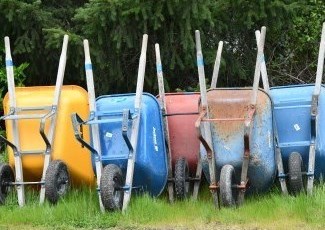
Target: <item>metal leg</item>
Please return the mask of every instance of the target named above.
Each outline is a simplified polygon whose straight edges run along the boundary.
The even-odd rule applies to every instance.
[[[317,130],[316,132],[317,126],[318,104],[318,100],[319,96],[318,94],[313,94],[312,98],[311,111],[311,142],[309,150],[308,168],[307,175],[307,193],[308,195],[312,195],[313,186],[314,180],[315,158],[315,152],[316,140]]]
[[[102,171],[103,170],[102,168],[102,164],[100,159],[98,155],[97,155],[95,159],[96,175],[97,176],[96,180],[98,192],[99,201],[100,209],[103,212],[105,212],[105,209],[102,202],[100,191],[100,183]]]
[[[192,198],[196,200],[198,196],[199,189],[201,181],[202,173],[202,164],[201,155],[199,151],[198,156],[198,162],[196,170],[195,178],[193,192]]]
[[[315,156],[315,143],[313,143],[310,145],[309,156],[308,169],[307,176],[308,180],[307,181],[307,193],[308,195],[312,195],[313,187],[314,178],[314,174]]]
[[[98,124],[93,124],[92,126],[91,124],[92,137],[93,145],[97,152],[95,159],[96,174],[97,178],[96,178],[98,193],[99,199],[99,203],[101,211],[104,212],[105,210],[105,209],[102,202],[100,192],[100,185],[101,175],[103,168],[101,160],[101,149],[99,135],[99,129]]]
[[[43,169],[42,177],[41,181],[43,182],[45,181],[45,177],[47,169],[49,165],[51,159],[51,155],[48,153],[49,154],[45,154],[44,158],[44,162]],[[40,204],[44,203],[45,197],[45,185],[43,184],[41,185],[40,198]]]
[[[284,172],[282,157],[280,148],[277,145],[276,147],[276,159],[278,174],[280,184],[282,192],[284,195],[288,195],[288,192],[286,182],[286,176]]]
[[[241,175],[240,185],[238,186],[239,190],[237,203],[240,205],[243,203],[248,181],[247,175],[248,171],[250,154],[250,139],[252,135],[252,129],[253,123],[252,125],[253,120],[256,110],[256,106],[251,104],[247,109],[247,113],[245,117],[244,125],[244,151]]]
[[[53,136],[55,121],[56,110],[57,109],[53,110],[48,115],[41,119],[40,128],[40,134],[42,137],[46,145],[46,149],[44,155],[45,153],[44,159],[42,176],[41,181],[42,182],[45,182],[45,178],[47,170],[48,167],[51,159],[51,152],[52,148]],[[55,115],[51,117],[50,124],[49,137],[49,139],[45,133],[45,123],[47,118],[52,115]],[[45,197],[45,185],[44,183],[41,185],[40,196],[40,202],[41,204],[44,203]]]
[[[16,183],[17,182],[23,182],[23,172],[22,163],[20,155],[14,157],[15,163]],[[18,198],[18,203],[21,207],[25,205],[25,199],[24,186],[22,183],[21,185],[17,185],[16,187]]]
[[[315,158],[315,152],[316,140],[317,130],[316,132],[317,126],[318,104],[318,100],[319,96],[318,95],[314,95],[312,96],[311,115],[311,142],[309,150],[309,159],[308,164],[307,179],[308,177],[307,184],[307,194],[310,195],[312,194],[314,178]]]
[[[248,181],[247,174],[249,165],[250,149],[250,141],[251,127],[250,122],[248,123],[245,122],[244,135],[244,153],[242,167],[241,174],[241,178],[240,182],[239,189],[237,204],[240,205],[244,202],[244,198],[247,186],[246,186]]]

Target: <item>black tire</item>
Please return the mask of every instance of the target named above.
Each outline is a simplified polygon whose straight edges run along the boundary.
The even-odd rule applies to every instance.
[[[112,164],[108,164],[110,165],[105,166],[101,176],[100,183],[100,193],[101,199],[104,207],[106,211],[111,211],[122,210],[123,198],[124,193],[122,188],[123,186],[123,181],[122,172],[120,168],[116,165]]]
[[[233,166],[231,165],[224,165],[221,170],[220,177],[220,193],[221,199],[223,206],[232,206],[236,205],[237,188],[232,188],[232,185],[235,184],[235,170]]]
[[[69,188],[70,184],[70,178],[67,166],[66,165],[63,161],[59,160],[53,160],[55,161],[51,161],[47,169],[45,177],[45,195],[49,202],[53,204],[56,204],[60,198],[66,194]]]
[[[175,188],[176,198],[181,200],[186,198],[189,197],[190,190],[189,173],[189,169],[187,160],[183,157],[177,160],[175,164]]]
[[[303,162],[300,153],[296,152],[292,152],[289,157],[288,164],[289,176],[288,174],[289,186],[289,190],[292,195],[296,195],[304,191],[303,174],[302,176],[303,168]]]
[[[13,182],[14,180],[14,174],[11,168],[8,164],[1,164],[0,162],[0,205],[3,205],[5,202],[6,197],[10,190],[10,188],[11,186],[6,183],[10,182]]]

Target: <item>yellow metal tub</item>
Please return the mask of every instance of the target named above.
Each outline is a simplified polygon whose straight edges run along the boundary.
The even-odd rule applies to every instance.
[[[74,133],[70,117],[71,114],[76,112],[86,119],[89,113],[87,91],[78,86],[71,85],[67,85],[62,87],[60,102],[59,102],[56,126],[52,155],[52,160],[60,159],[66,163],[71,177],[72,184],[77,186],[84,185],[94,185],[94,175],[91,164],[91,159],[89,151],[80,144],[74,137]],[[53,102],[54,92],[55,86],[40,86],[36,87],[16,87],[17,107],[30,107],[43,105],[47,105],[51,106]],[[40,120],[19,120],[18,124],[20,144],[21,150],[26,151],[37,149],[46,149],[45,144],[39,132],[40,124]],[[22,156],[23,171],[24,175],[24,180],[31,181],[40,181],[42,175],[44,155],[26,155]],[[6,124],[6,133],[9,141],[13,141],[13,135],[11,121],[7,119]],[[9,160],[10,167],[14,168],[14,157],[12,149],[8,146]],[[7,93],[4,99],[3,103],[5,115],[9,110],[9,98]],[[85,139],[89,139],[89,131],[84,126],[83,134]],[[45,130],[47,131],[49,127],[48,123]]]

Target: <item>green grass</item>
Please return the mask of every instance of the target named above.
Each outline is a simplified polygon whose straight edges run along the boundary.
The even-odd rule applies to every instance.
[[[217,227],[224,229],[231,227],[236,229],[246,228],[251,229],[325,229],[325,185],[318,185],[315,190],[314,195],[309,197],[303,194],[296,197],[282,197],[276,187],[271,193],[247,198],[244,205],[238,208],[223,208],[219,210],[214,207],[205,183],[198,201],[186,200],[169,205],[166,194],[159,198],[152,198],[146,195],[142,196],[133,196],[128,210],[124,215],[118,212],[104,214],[99,211],[98,198],[95,190],[86,188],[73,190],[55,206],[46,203],[42,205],[38,205],[38,191],[27,191],[27,205],[22,208],[18,207],[15,191],[9,195],[6,206],[0,206],[0,228],[23,228],[28,229],[33,228],[46,229],[50,228],[59,229],[66,229],[83,228],[87,229],[112,228],[132,229],[137,228],[166,228],[170,229],[177,228],[213,229]]]
[[[12,229],[16,228],[25,229],[74,229],[78,228],[89,229],[114,228],[123,229],[145,228],[179,229],[243,229],[325,229],[325,184],[317,185],[312,196],[300,195],[296,197],[288,196],[282,196],[278,188],[274,187],[270,193],[248,197],[245,201],[244,205],[238,208],[229,208],[215,209],[206,184],[202,184],[198,201],[189,200],[179,201],[173,204],[169,204],[166,193],[159,198],[152,198],[147,195],[132,197],[130,207],[124,215],[119,212],[102,214],[99,210],[98,198],[95,190],[90,188],[72,189],[64,199],[60,200],[58,204],[54,206],[46,202],[43,206],[38,204],[38,190],[27,190],[26,195],[27,205],[22,208],[18,207],[15,189],[10,193],[4,206],[0,206],[0,229]],[[6,154],[0,154],[0,162],[7,158]]]

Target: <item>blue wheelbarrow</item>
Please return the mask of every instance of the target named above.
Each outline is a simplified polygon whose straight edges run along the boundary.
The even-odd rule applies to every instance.
[[[145,70],[147,42],[148,36],[144,34],[140,59],[137,83],[137,89],[135,94],[126,94],[108,95],[100,96],[95,101],[95,93],[94,89],[92,68],[89,51],[88,41],[84,41],[85,53],[85,66],[87,78],[87,85],[89,97],[90,113],[88,121],[84,121],[76,114],[71,115],[76,138],[86,147],[92,152],[92,158],[97,178],[97,183],[99,194],[100,207],[102,211],[106,210],[110,211],[119,210],[125,211],[131,198],[131,193],[133,189],[144,192],[148,192],[151,196],[158,196],[163,190],[167,182],[168,172],[162,116],[159,104],[156,98],[149,94],[143,92],[143,86]],[[91,131],[92,143],[86,143],[82,137],[82,132],[81,127],[84,125],[90,125]]]
[[[323,72],[325,49],[325,22],[323,26],[317,68],[316,81],[314,85],[310,84],[274,87],[269,90],[274,103],[274,112],[278,135],[277,142],[277,155],[278,175],[282,191],[285,194],[289,193],[295,195],[306,190],[308,194],[312,194],[314,179],[324,178],[325,170],[325,131],[323,122],[325,115],[325,89],[321,84]],[[286,182],[288,182],[288,189]]]
[[[243,203],[245,192],[254,193],[266,191],[270,188],[273,183],[276,174],[274,132],[273,123],[272,104],[271,99],[267,93],[258,87],[261,71],[265,33],[265,27],[263,27],[259,43],[254,78],[253,88],[212,88],[207,91],[206,88],[203,58],[199,31],[195,32],[196,38],[197,61],[199,76],[201,97],[200,102],[200,115],[195,125],[197,129],[199,139],[204,147],[201,151],[202,166],[205,174],[210,184],[210,188],[215,205],[220,207],[220,203],[225,206],[239,205]],[[216,79],[213,79],[213,85],[216,84]]]

